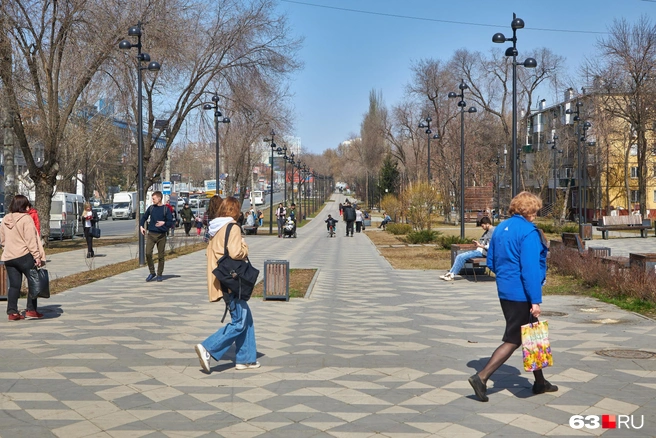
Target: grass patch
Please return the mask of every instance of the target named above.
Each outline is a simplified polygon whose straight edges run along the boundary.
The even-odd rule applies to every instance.
[[[606,291],[598,286],[587,286],[583,280],[572,276],[559,274],[551,272],[547,275],[547,281],[543,289],[543,295],[572,295],[587,296],[598,299],[603,302],[612,304],[622,309],[644,315],[652,318],[656,318],[656,304],[647,300],[623,295],[618,295],[612,296]]]
[[[395,269],[410,269],[433,270],[449,269],[451,265],[451,256],[450,251],[438,249],[435,247],[400,247],[396,248],[377,248],[380,252]]]
[[[137,259],[130,260],[109,265],[67,276],[62,278],[54,279],[50,281],[50,290],[51,294],[55,294],[113,276],[139,268],[139,264]],[[166,259],[168,260],[195,252],[207,248],[207,244],[202,242],[194,244],[182,246],[166,252]]]
[[[370,240],[377,246],[382,245],[394,245],[405,244],[405,242],[401,241],[398,237],[392,234],[386,232],[374,231],[365,231],[365,233]],[[337,231],[339,232],[339,228]],[[344,232],[344,230],[341,231]]]
[[[47,255],[55,254],[83,249],[86,250],[86,240],[82,237],[76,237],[75,239],[59,240],[55,240],[47,242],[47,246],[44,248]],[[102,238],[93,240],[93,244],[94,248],[105,246],[132,243],[136,243],[139,239],[136,237],[124,238]]]
[[[293,298],[303,298],[317,270],[318,269],[290,269],[289,287],[290,297]],[[262,297],[264,284],[262,280],[254,289],[252,296],[255,297]]]

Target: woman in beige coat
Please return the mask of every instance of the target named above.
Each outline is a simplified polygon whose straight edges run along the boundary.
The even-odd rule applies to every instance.
[[[32,267],[45,265],[46,256],[34,222],[28,212],[30,202],[24,195],[15,195],[9,207],[9,213],[4,218],[0,227],[0,242],[3,248],[1,259],[5,265],[9,282],[7,305],[8,321],[22,320],[26,318],[43,318],[42,314],[37,311],[37,299],[27,296],[27,309],[24,316],[18,309],[18,303],[23,275],[27,276]]]
[[[209,300],[213,302],[223,298],[230,312],[231,322],[220,329],[195,347],[201,366],[205,372],[211,373],[210,359],[219,360],[234,342],[236,349],[236,369],[240,370],[247,369],[260,368],[260,363],[256,361],[257,355],[253,318],[247,302],[234,296],[229,290],[222,291],[218,281],[212,272],[217,266],[217,262],[225,254],[225,246],[226,234],[229,230],[227,245],[228,252],[231,258],[237,260],[244,260],[248,255],[248,247],[241,234],[239,226],[234,226],[240,213],[240,205],[238,200],[233,197],[228,197],[220,205],[215,214],[213,204],[214,197],[210,202],[209,215],[209,233],[211,237],[207,248],[207,276]]]

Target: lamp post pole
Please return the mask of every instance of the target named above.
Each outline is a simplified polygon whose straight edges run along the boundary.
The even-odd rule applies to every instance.
[[[553,140],[546,143],[551,144],[551,148],[553,151],[553,183],[552,200],[552,204],[555,204],[557,196],[557,154],[562,152],[562,150],[558,150],[557,145],[558,136],[553,134]]]
[[[286,145],[285,144],[282,148],[278,148],[278,154],[282,154],[284,162],[284,204],[286,207],[287,201],[287,160],[288,158],[286,153],[287,149]]]
[[[464,116],[465,112],[472,113],[478,112],[475,107],[471,107],[467,110],[465,110],[466,105],[467,105],[464,99],[464,90],[469,89],[462,79],[460,85],[459,83],[460,94],[456,94],[455,92],[449,92],[448,97],[451,98],[459,98],[458,107],[460,107],[461,119],[461,139],[460,162],[460,168],[461,172],[460,179],[460,229],[461,233],[460,238],[465,239],[465,226],[464,221],[465,205],[465,172],[464,168],[465,148],[464,121]]]
[[[513,199],[518,192],[518,179],[517,170],[518,166],[517,135],[517,66],[522,65],[527,68],[534,68],[538,65],[534,58],[527,58],[523,63],[517,63],[516,59],[518,54],[516,46],[517,41],[516,30],[524,28],[525,24],[523,20],[519,18],[513,12],[513,19],[511,23],[513,34],[512,38],[507,38],[501,33],[497,33],[493,35],[492,40],[495,43],[503,43],[510,41],[514,44],[507,49],[504,56],[512,56],[512,146],[511,155],[512,159],[511,164],[511,192]]]
[[[577,125],[575,133],[577,137],[577,175],[578,197],[578,214],[579,226],[588,221],[583,215],[583,204],[585,201],[584,189],[585,191],[584,172],[582,162],[582,153],[581,146],[587,135],[587,131],[591,126],[590,122],[587,121],[582,123],[581,116],[581,108],[584,104],[577,98],[575,110],[569,109],[566,110],[566,114],[573,115],[573,121],[577,123]],[[583,236],[583,230],[580,226],[580,232],[582,238]]]
[[[293,151],[290,155],[290,161],[292,174],[291,179],[291,202],[293,205],[294,201],[294,190],[295,170],[295,166],[294,155]]]
[[[269,228],[269,234],[273,234],[273,192],[274,184],[273,180],[274,176],[274,157],[273,153],[276,146],[274,142],[275,133],[272,129],[270,133],[271,160],[270,185],[270,206],[269,211],[270,209]],[[266,142],[269,139],[265,139]]]
[[[223,116],[218,107],[219,97],[216,91],[212,97],[212,104],[208,103],[203,105],[203,110],[214,110],[215,134],[215,176],[216,194],[218,195],[220,191],[220,146],[219,127],[219,123],[230,123],[230,119],[227,117],[220,118]]]
[[[137,44],[133,44],[127,40],[122,40],[119,44],[119,48],[125,50],[133,48],[137,48],[138,73],[137,82],[137,108],[138,113],[137,120],[138,162],[137,164],[138,172],[139,219],[145,211],[144,164],[143,124],[142,115],[143,110],[142,91],[142,71],[145,69],[156,72],[160,70],[160,64],[155,61],[151,61],[148,53],[142,52],[142,45],[141,41],[142,31],[141,27],[142,23],[138,21],[138,24],[129,28],[128,36],[137,36]],[[139,266],[145,265],[145,236],[139,231],[138,241],[139,249]],[[142,67],[142,62],[148,62],[147,67]]]
[[[430,143],[432,131],[430,125],[433,119],[429,116],[426,116],[418,125],[419,128],[426,128],[425,132],[427,135],[427,173],[428,183],[430,184],[432,179],[431,170],[431,154]],[[432,136],[433,139],[438,139],[440,138],[438,134]]]
[[[583,145],[583,152],[582,178],[583,188],[583,217],[584,223],[587,223],[587,193],[588,183],[587,160],[587,132],[591,125],[589,121],[584,122],[582,127],[583,133],[581,140]]]

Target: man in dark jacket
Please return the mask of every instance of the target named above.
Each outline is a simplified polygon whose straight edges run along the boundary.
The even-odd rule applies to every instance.
[[[351,204],[348,200],[343,207],[343,219],[346,223],[346,236],[348,237],[350,232],[350,236],[353,237],[354,227],[354,223],[356,218],[356,214],[355,210]]]
[[[149,207],[141,218],[140,223],[140,230],[142,234],[146,236],[146,244],[145,255],[150,273],[146,279],[148,283],[154,279],[158,282],[162,282],[162,277],[164,266],[167,231],[173,226],[173,220],[171,212],[167,206],[162,204],[163,194],[159,191],[155,191],[152,195],[153,204]],[[153,258],[153,249],[156,244],[158,251],[158,259],[157,276],[155,273]],[[146,230],[144,227],[149,218],[148,234],[146,235]]]
[[[188,203],[185,203],[183,208],[180,212],[180,217],[183,224],[186,236],[190,236],[189,235],[194,219],[194,215]]]

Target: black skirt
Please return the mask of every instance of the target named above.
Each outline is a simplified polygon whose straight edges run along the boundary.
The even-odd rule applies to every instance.
[[[506,329],[502,341],[517,345],[521,345],[521,326],[529,323],[531,315],[530,313],[531,305],[529,302],[520,302],[501,299],[500,300],[501,307],[506,321]]]

